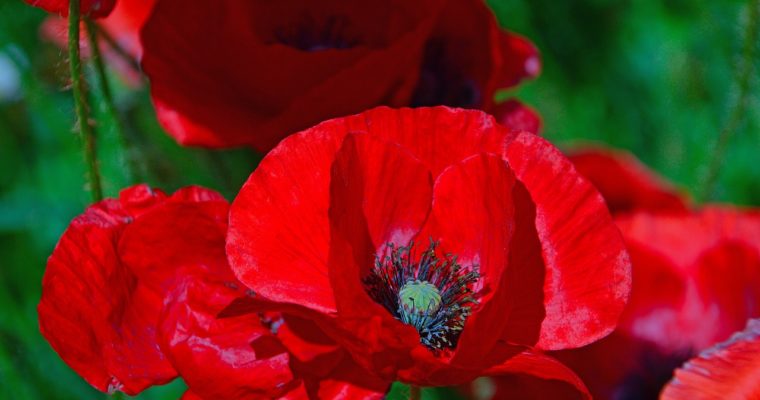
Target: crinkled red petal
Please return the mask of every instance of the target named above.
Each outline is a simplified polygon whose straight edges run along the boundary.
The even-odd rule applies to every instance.
[[[197,271],[196,275],[188,273],[167,299],[167,307],[164,311],[161,325],[162,347],[191,391],[198,396],[207,399],[261,399],[277,397],[297,387],[299,383],[290,370],[288,353],[272,332],[270,324],[257,313],[231,318],[217,318],[217,314],[232,300],[241,294],[236,288],[234,279],[230,282]]]
[[[221,4],[211,1],[199,1],[187,8],[181,0],[166,0],[159,3],[143,30],[142,40],[144,48],[143,69],[150,78],[152,97],[163,105],[159,112],[175,113],[180,117],[171,119],[179,125],[164,123],[170,134],[186,143],[215,147],[249,145],[263,151],[271,149],[284,137],[323,120],[360,111],[380,104],[407,105],[415,79],[424,41],[433,26],[436,2],[364,2],[360,8],[350,3],[312,5],[256,1],[234,1]],[[347,41],[355,37],[361,44],[338,49],[303,49],[298,47],[299,30],[319,29],[321,22],[332,24]],[[195,136],[196,127],[202,127],[205,133],[213,132],[213,136]],[[190,122],[190,129],[184,127],[184,121]],[[202,25],[196,24],[199,19],[206,21]],[[223,62],[234,58],[235,63]],[[168,119],[159,115],[162,122]]]
[[[631,283],[630,261],[620,234],[613,223],[603,200],[590,183],[577,173],[568,159],[542,138],[530,133],[521,133],[506,146],[505,155],[517,178],[526,188],[536,206],[536,229],[541,242],[546,270],[544,290],[544,298],[546,314],[537,346],[543,349],[557,349],[578,347],[599,339],[613,330],[627,300]]]
[[[227,203],[216,193],[199,187],[185,188],[170,196],[142,184],[123,190],[119,199],[103,201],[92,206],[81,216],[75,219],[64,234],[49,261],[43,281],[43,295],[38,309],[41,331],[53,347],[70,366],[94,386],[103,391],[120,390],[133,395],[151,385],[164,383],[174,378],[176,372],[158,348],[156,330],[165,292],[176,274],[188,267],[206,264],[208,259],[193,260],[191,255],[206,257],[205,250],[224,263],[224,252],[213,250],[200,239],[209,234],[218,236],[210,243],[222,250]],[[172,256],[162,244],[171,241],[174,251],[187,257]],[[165,257],[172,261],[162,263],[154,257]],[[199,246],[188,251],[186,245]],[[184,223],[182,232],[176,228]]]
[[[728,340],[702,352],[699,356],[692,359],[681,368],[676,370],[674,379],[666,386],[661,395],[663,400],[684,400],[751,399],[760,398],[760,320],[754,319],[749,321],[745,330],[734,335]]]

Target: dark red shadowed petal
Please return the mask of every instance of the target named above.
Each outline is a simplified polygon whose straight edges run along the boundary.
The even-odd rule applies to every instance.
[[[631,283],[630,261],[619,232],[613,223],[603,200],[590,184],[577,173],[568,159],[543,139],[530,133],[521,133],[505,148],[505,156],[519,181],[524,185],[536,206],[536,228],[542,247],[546,271],[544,288],[546,317],[542,324],[538,347],[544,349],[558,349],[578,347],[597,340],[613,330],[627,300]]]
[[[356,365],[354,361],[347,355],[344,354],[341,363],[331,370],[330,375],[324,379],[319,380],[317,392],[312,397],[319,399],[352,400],[377,400],[384,399],[387,392],[390,386],[390,382],[380,380],[371,376],[364,370]]]
[[[530,42],[518,36],[501,30],[495,17],[484,1],[480,0],[446,1],[432,34],[425,44],[425,50],[420,71],[420,77],[412,99],[412,106],[421,106],[442,105],[467,108],[478,108],[488,111],[492,109],[495,93],[497,89],[513,86],[524,78],[534,76],[541,70],[537,52]],[[465,25],[469,29],[460,29]]]
[[[734,335],[728,340],[702,352],[698,357],[692,359],[675,372],[675,377],[665,388],[662,393],[661,398],[665,400],[733,400],[760,398],[760,320],[755,319],[749,321],[745,330]]]
[[[233,282],[219,280],[202,273],[194,274],[188,273],[181,284],[177,285],[168,299],[161,323],[162,347],[190,389],[202,399],[258,399],[278,397],[297,387],[300,383],[293,375],[289,367],[289,358],[285,349],[272,333],[273,324],[282,322],[264,320],[263,315],[253,314],[230,318],[217,318],[217,314],[232,300],[240,295]]]
[[[511,302],[509,320],[501,334],[501,340],[510,343],[519,343],[525,345],[533,345],[538,341],[541,325],[545,317],[544,300],[544,285],[546,270],[542,256],[541,244],[536,229],[536,207],[524,185],[517,181],[514,186],[512,195],[515,211],[515,232],[510,243],[506,283],[501,289],[510,293]]]
[[[334,340],[328,337],[314,321],[298,316],[290,314],[282,314],[285,323],[280,326],[277,332],[277,337],[288,350],[292,357],[291,364],[301,375],[326,376],[342,360],[344,353]]]
[[[541,62],[539,53],[535,45],[526,38],[515,34],[511,34],[500,35],[501,52],[503,56],[503,66],[500,70],[501,74],[500,79],[502,85],[509,86],[513,86],[523,79],[528,78],[533,78],[539,75],[541,71]]]
[[[221,5],[213,1],[198,1],[186,8],[181,0],[160,1],[144,28],[142,38],[144,47],[143,68],[151,80],[151,94],[162,106],[158,113],[171,112],[181,117],[159,117],[169,133],[184,144],[218,147],[249,145],[263,151],[271,149],[285,136],[323,120],[384,104],[400,106],[407,104],[417,77],[423,43],[433,26],[439,2],[370,1],[362,3],[361,7],[349,2],[321,2],[319,7],[306,2],[229,1]],[[320,43],[324,29],[333,29],[328,32],[337,43]],[[224,63],[233,58],[236,63]]]
[[[80,0],[80,11],[82,15],[88,15],[94,18],[106,17],[114,8],[116,0]],[[69,5],[70,1],[68,0],[24,0],[30,5],[41,8],[49,12],[59,14],[63,16],[68,16]]]
[[[304,390],[313,398],[324,399],[382,399],[389,388],[390,382],[375,377],[368,371],[357,365],[348,354],[323,332],[319,326],[312,321],[303,318],[284,314],[285,323],[278,328],[277,337],[288,350],[291,355],[291,368],[306,381]]]
[[[577,171],[587,178],[599,191],[605,199],[609,208],[613,214],[618,213],[645,210],[655,212],[667,211],[672,212],[686,212],[688,206],[686,198],[675,188],[640,162],[631,154],[624,151],[600,148],[574,150],[569,156]]]
[[[480,292],[479,304],[469,318],[459,339],[458,350],[451,362],[470,368],[477,368],[491,350],[500,336],[494,332],[501,332],[509,322],[510,309],[513,301],[512,293],[502,289],[507,284],[508,274],[504,272],[507,266],[509,244],[514,232],[514,211],[512,199],[512,188],[514,184],[514,176],[505,161],[499,156],[491,154],[479,154],[471,157],[449,167],[440,174],[435,184],[432,211],[425,227],[415,241],[424,245],[431,240],[438,241],[442,252],[456,255],[459,263],[466,268],[475,267],[482,276],[475,290]]]
[[[420,68],[420,76],[412,100],[411,106],[427,106],[442,105],[467,108],[476,108],[489,107],[492,101],[501,60],[499,56],[500,48],[498,44],[500,32],[495,18],[483,1],[477,0],[446,1],[432,33],[425,43],[424,55]],[[470,29],[460,29],[467,25]]]
[[[511,99],[495,106],[493,113],[496,119],[500,124],[508,127],[514,131],[524,131],[536,134],[540,134],[542,126],[542,119],[536,111],[516,100]]]
[[[403,149],[365,134],[353,134],[346,137],[332,167],[330,186],[330,230],[329,277],[335,293],[340,327],[346,330],[346,336],[336,338],[353,356],[358,363],[390,380],[394,380],[399,369],[413,366],[411,350],[422,347],[415,329],[398,321],[385,309],[369,297],[362,282],[375,260],[377,253],[388,239],[398,240],[404,246],[418,232],[429,211],[432,194],[432,182],[429,174],[422,164]],[[431,359],[432,354],[425,349]]]
[[[492,399],[513,398],[528,399],[537,398],[560,398],[565,399],[580,398],[590,400],[591,396],[584,384],[573,371],[555,359],[536,351],[526,350],[503,363],[487,370],[484,375],[494,377],[494,380],[505,379],[500,383],[504,386],[497,387],[497,392],[506,395],[501,397],[495,395]],[[530,390],[534,385],[539,387],[538,393]],[[563,397],[554,397],[561,394]]]
[[[327,274],[327,261],[329,234],[328,220],[330,169],[335,154],[346,133],[330,121],[304,132],[290,136],[264,158],[240,191],[231,208],[227,250],[230,265],[240,280],[256,292],[273,301],[301,304],[322,312],[334,311],[335,305]]]

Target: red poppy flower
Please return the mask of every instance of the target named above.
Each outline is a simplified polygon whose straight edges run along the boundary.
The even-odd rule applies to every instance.
[[[80,0],[80,12],[84,15],[88,15],[94,18],[98,18],[108,16],[115,6],[116,0]],[[51,13],[57,13],[63,16],[68,16],[69,4],[69,0],[24,0],[30,5],[41,8]]]
[[[535,134],[511,132],[483,112],[442,107],[394,110],[382,107],[349,117],[328,121],[286,139],[262,160],[231,207],[227,252],[232,267],[239,279],[258,295],[315,324],[329,337],[346,348],[358,363],[383,378],[421,385],[448,385],[464,383],[480,375],[540,369],[524,367],[553,363],[539,353],[524,354],[525,348],[560,349],[588,344],[612,331],[627,298],[630,283],[628,255],[600,196],[559,151]],[[527,356],[532,362],[520,364]]]
[[[665,400],[699,400],[722,399],[739,400],[760,398],[760,320],[756,319],[749,321],[745,330],[735,334],[728,340],[704,351],[675,372],[675,377],[664,390],[661,398]]]
[[[683,194],[665,180],[649,169],[632,155],[627,152],[599,147],[572,150],[568,156],[578,171],[594,184],[605,199],[610,210],[614,214],[645,210],[655,212],[685,212],[687,208],[687,202]]]
[[[492,109],[494,90],[513,85],[540,72],[537,50],[525,39],[499,30],[495,19],[482,0],[365,1],[360,3],[333,1],[315,3],[295,0],[277,2],[241,0],[219,2],[207,0],[195,2],[188,8],[182,0],[164,0],[159,3],[142,31],[144,49],[143,68],[150,79],[152,95],[160,122],[173,137],[182,144],[218,147],[249,145],[263,151],[271,149],[285,136],[329,118],[355,113],[379,105],[400,106],[441,104]]]
[[[623,393],[647,398],[656,396],[679,365],[698,352],[727,338],[732,333],[741,329],[749,318],[760,316],[760,212],[710,207],[690,214],[657,214],[639,213],[619,218],[617,222],[627,243],[633,265],[633,286],[629,303],[615,332],[606,338],[585,348],[556,355],[579,373],[597,398],[619,398]]]
[[[208,399],[255,399],[285,396],[305,398],[309,393],[330,391],[358,394],[357,398],[378,398],[388,383],[378,381],[356,380],[356,385],[344,371],[347,367],[360,371],[339,349],[331,349],[341,364],[323,365],[324,372],[319,376],[294,372],[293,361],[278,338],[279,332],[289,330],[281,314],[256,314],[221,319],[216,316],[245,291],[228,267],[224,250],[228,204],[215,192],[199,188],[185,188],[170,196],[144,186],[136,186],[123,192],[118,200],[108,200],[95,204],[72,222],[50,258],[43,281],[43,295],[38,309],[41,331],[63,360],[95,387],[103,391],[136,394],[148,386],[168,382],[179,374],[196,397]]]

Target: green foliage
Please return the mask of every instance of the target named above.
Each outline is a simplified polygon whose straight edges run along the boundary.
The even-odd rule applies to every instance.
[[[736,69],[744,35],[746,3],[741,1],[643,0],[488,0],[502,24],[533,39],[542,51],[544,70],[540,78],[502,96],[517,95],[542,113],[547,137],[565,147],[588,141],[605,143],[632,151],[642,160],[695,195],[700,190],[720,129],[726,124],[737,95]],[[18,77],[19,91],[0,89],[0,352],[0,398],[47,399],[106,398],[84,382],[62,362],[38,333],[36,310],[45,261],[69,221],[86,207],[90,198],[84,190],[86,171],[79,140],[71,127],[74,119],[64,51],[40,38],[39,27],[47,14],[18,0],[0,1],[0,62],[10,63]],[[111,71],[116,105],[122,119],[130,150],[125,152],[114,121],[106,110],[99,91],[91,90],[97,124],[99,158],[106,197],[114,197],[120,189],[138,180],[171,191],[184,185],[197,184],[219,190],[230,199],[261,157],[248,150],[215,151],[181,148],[161,131],[151,107],[147,89],[133,89]],[[760,122],[755,71],[751,86],[748,111],[731,140],[718,179],[718,200],[746,205],[760,205],[760,164],[757,160]],[[176,399],[183,390],[182,382],[144,392],[139,399]],[[458,398],[453,390],[425,389],[424,399]],[[388,397],[402,400],[409,389],[397,383]],[[94,70],[87,71],[88,81],[94,86]],[[131,173],[127,168],[133,163],[139,167]]]

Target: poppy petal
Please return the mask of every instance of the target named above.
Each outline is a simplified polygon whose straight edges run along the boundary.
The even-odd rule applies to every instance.
[[[353,360],[348,356],[344,355],[342,362],[333,369],[328,378],[319,380],[318,385],[318,390],[315,398],[322,399],[349,400],[377,400],[384,399],[391,383],[374,377],[361,368],[357,366]]]
[[[728,340],[704,351],[698,356],[689,361],[675,372],[675,376],[662,392],[661,398],[665,400],[678,400],[747,399],[760,397],[760,320],[756,319],[749,321],[745,330],[737,333]]]
[[[483,277],[475,289],[482,294],[476,309],[469,317],[460,337],[459,350],[452,362],[471,366],[484,358],[499,338],[499,335],[483,335],[482,332],[501,332],[509,321],[509,314],[512,292],[500,289],[506,285],[507,276],[506,272],[509,244],[514,231],[514,211],[512,199],[512,191],[515,179],[507,164],[500,156],[492,154],[479,154],[471,157],[449,167],[441,173],[435,183],[431,217],[415,242],[424,244],[431,240],[439,243],[441,251],[455,255],[459,264],[466,268],[475,267]]]
[[[620,234],[614,225],[604,202],[593,186],[577,173],[568,159],[542,138],[530,133],[521,133],[505,148],[505,156],[519,181],[525,186],[536,206],[536,228],[541,242],[546,269],[544,292],[546,314],[537,347],[554,350],[582,346],[603,337],[613,330],[628,298],[631,284],[630,261]]]
[[[540,116],[536,111],[524,104],[514,99],[510,99],[495,106],[493,113],[496,119],[500,124],[508,127],[515,131],[522,131],[539,134],[542,126],[542,120]]]
[[[125,228],[118,244],[119,257],[142,283],[158,293],[163,293],[171,288],[180,269],[196,269],[211,274],[218,274],[234,280],[233,276],[226,263],[226,256],[224,250],[227,225],[228,203],[223,200],[217,200],[200,202],[190,201],[176,201],[177,193],[172,197],[175,201],[169,201],[151,210]]]
[[[429,213],[433,188],[432,177],[422,163],[398,144],[386,142],[366,134],[349,134],[337,154],[332,168],[331,189],[331,212],[339,212],[334,202],[343,199],[358,199],[358,203],[348,206],[361,208],[375,249],[381,249],[387,242],[405,246],[419,231]]]
[[[360,114],[345,118],[346,129],[353,132],[367,132],[374,136],[397,143],[410,152],[429,169],[434,179],[447,167],[475,154],[482,153],[501,154],[504,142],[514,134],[507,128],[496,123],[492,116],[478,111],[444,107],[431,107],[392,109],[385,107],[379,107]]]
[[[264,158],[240,191],[231,208],[227,247],[229,262],[238,278],[257,293],[273,301],[301,304],[319,311],[330,312],[335,310],[334,296],[328,280],[327,261],[329,234],[328,208],[329,202],[330,166],[345,134],[334,122],[328,122],[301,133],[290,136]]]
[[[501,51],[504,57],[504,67],[501,69],[502,73],[501,79],[502,85],[511,86],[516,84],[526,78],[532,78],[538,76],[541,71],[541,62],[539,53],[535,45],[526,38],[516,34],[510,33],[508,34],[500,35]]]
[[[138,283],[137,277],[120,263],[116,247],[120,231],[133,218],[115,200],[106,200],[87,209],[85,213],[74,220],[62,237],[49,260],[43,280],[43,294],[38,309],[40,328],[43,335],[66,363],[92,385],[104,392],[122,391],[129,394],[136,394],[151,385],[165,383],[175,378],[176,372],[158,349],[155,328],[162,305],[162,298]]]
[[[199,271],[196,275],[188,273],[167,299],[167,305],[161,323],[162,347],[190,389],[199,397],[212,399],[256,399],[280,396],[299,384],[290,370],[288,353],[272,333],[270,326],[262,321],[258,313],[232,318],[217,318],[217,314],[232,300],[240,295],[233,282],[214,279]]]
[[[152,98],[164,105],[159,112],[169,112],[180,118],[158,117],[162,122],[170,119],[175,123],[165,126],[170,134],[188,143],[210,146],[230,146],[251,145],[261,151],[268,151],[287,135],[326,119],[357,112],[380,104],[403,105],[407,103],[415,80],[423,43],[432,28],[438,2],[370,1],[359,7],[349,2],[321,3],[320,8],[306,2],[296,4],[261,1],[237,1],[221,4],[211,1],[196,1],[193,7],[185,7],[181,0],[166,0],[158,3],[141,33],[144,49],[143,69],[150,78]],[[337,39],[338,43],[324,43],[322,30],[329,30],[329,39]],[[196,23],[199,19],[206,21],[202,28]],[[356,84],[361,84],[362,90],[356,90]],[[186,130],[184,122],[191,122]],[[224,62],[234,58],[234,63]]]
[[[331,283],[335,291],[339,318],[337,323],[350,334],[335,339],[353,353],[361,365],[373,365],[372,370],[386,370],[390,377],[395,373],[402,358],[408,366],[411,348],[421,347],[418,334],[414,328],[397,320],[382,306],[371,299],[362,283],[362,278],[367,275],[374,262],[378,249],[389,240],[398,240],[405,245],[420,229],[429,212],[432,193],[432,185],[429,173],[414,157],[397,146],[365,134],[353,134],[347,136],[336,158],[331,171],[330,193],[331,201],[329,211],[331,225],[329,262]]]
[[[569,157],[575,166],[576,170],[589,180],[603,196],[612,213],[630,212],[635,210],[685,212],[687,208],[687,201],[675,188],[636,159],[632,154],[617,150],[598,148],[590,148],[572,151]]]
[[[581,379],[570,369],[558,361],[542,353],[530,350],[527,350],[509,359],[501,365],[495,366],[487,370],[484,375],[496,377],[504,375],[518,375],[516,376],[527,375],[536,378],[549,381],[556,381],[552,384],[560,383],[564,383],[569,385],[576,390],[571,392],[585,399],[590,400],[591,396]]]

